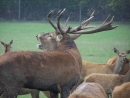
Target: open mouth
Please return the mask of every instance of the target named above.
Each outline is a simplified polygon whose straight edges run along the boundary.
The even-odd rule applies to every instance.
[[[40,43],[36,45],[38,49],[44,49],[42,47],[44,46]]]

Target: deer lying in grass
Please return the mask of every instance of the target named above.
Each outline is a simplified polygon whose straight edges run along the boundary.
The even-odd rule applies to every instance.
[[[112,98],[130,98],[130,82],[126,82],[126,83],[121,84],[123,85],[117,86],[115,87],[112,93]]]
[[[4,47],[5,50],[4,53],[11,51],[12,47],[11,46],[13,42],[13,40],[11,40],[9,44],[7,44],[1,41],[0,42]]]
[[[78,86],[75,91],[71,94],[70,95],[68,98],[107,98],[107,96],[104,90],[100,84],[98,83],[91,83],[87,82],[89,83],[83,83]]]
[[[80,74],[82,65],[82,62],[81,57],[77,48],[73,40],[72,41],[67,33],[71,33],[76,34],[78,33],[83,34],[88,34],[95,33],[116,28],[117,26],[113,27],[112,28],[111,23],[113,19],[109,22],[108,21],[109,18],[101,25],[97,28],[93,30],[89,31],[85,31],[80,25],[77,29],[70,28],[70,27],[66,28],[62,28],[60,24],[60,19],[65,9],[58,14],[57,21],[57,27],[53,26],[49,18],[52,13],[51,11],[48,16],[49,21],[56,31],[53,36],[50,36],[48,40],[49,42],[53,39],[56,40],[57,44],[57,48],[58,49],[47,52],[43,52],[25,51],[13,52],[9,52],[5,54],[0,57],[0,87],[3,87],[6,98],[15,98],[17,97],[19,92],[22,87],[26,88],[42,90],[42,91],[47,90],[52,92],[53,96],[54,97],[58,97],[58,93],[60,92],[61,96],[61,98],[66,98],[70,95],[70,90],[74,87],[80,78]],[[36,36],[38,41],[42,43],[42,36],[44,36],[44,34],[40,34]],[[47,33],[48,36],[51,33]],[[1,94],[1,89],[0,92]]]
[[[110,93],[111,95],[113,88],[114,90],[114,87],[122,84],[122,83],[130,81],[130,70],[126,73],[128,74],[123,75],[113,74],[102,74],[94,73],[89,75],[85,77],[85,82],[92,82],[99,83],[105,90],[108,96],[109,96]],[[130,64],[128,63],[127,63],[128,65]]]

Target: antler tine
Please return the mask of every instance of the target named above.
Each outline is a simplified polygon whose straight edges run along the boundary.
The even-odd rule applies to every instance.
[[[51,22],[50,18],[52,14],[54,11],[55,10],[51,10],[47,16],[47,19],[54,29],[57,31],[57,27]]]
[[[57,16],[59,16],[59,14],[60,14],[62,10],[61,9],[57,12]]]
[[[82,22],[81,24],[84,25],[88,25],[89,23],[91,21],[91,18],[95,17],[94,16],[95,11],[93,11],[90,16],[90,18],[88,19]],[[89,19],[90,19],[90,20],[89,22]]]
[[[58,17],[61,18],[61,17],[66,9],[65,7],[61,12],[60,12]]]
[[[91,16],[90,18],[84,21],[78,26],[71,29],[70,28],[70,33],[71,33],[85,29],[89,28],[91,28],[85,25],[89,25],[88,24],[92,19],[94,16]],[[92,28],[94,27],[93,25]],[[93,14],[94,14],[94,13],[93,12]]]
[[[57,26],[60,32],[61,33],[65,33],[69,32],[71,28],[69,27],[68,26],[67,30],[63,30],[60,24],[60,20],[63,13],[64,13],[65,9],[63,9],[60,13],[58,17],[57,18]]]
[[[54,11],[55,10],[51,10],[47,16],[48,17],[50,17]]]
[[[90,21],[91,21],[94,16],[91,16],[90,18],[82,22],[81,25],[88,25]]]
[[[113,16],[110,22],[111,24],[113,22],[114,16]]]
[[[113,21],[114,17],[112,17],[112,18],[109,23],[110,15],[108,15],[108,16],[104,22],[99,26],[96,28],[92,30],[87,31],[83,30],[78,31],[73,33],[74,34],[90,34],[104,31],[115,29],[115,28],[119,26],[113,26],[111,25]]]
[[[90,17],[94,15],[95,11],[95,9],[90,16]]]
[[[102,25],[107,26],[108,26],[109,30],[113,29],[117,27],[119,26],[113,26],[111,25],[113,21],[114,17],[114,15],[111,19],[111,21],[110,18],[111,15],[109,14],[105,21],[99,26],[104,26]],[[109,23],[109,19],[110,21]]]
[[[70,14],[66,21],[65,26],[66,27],[70,18],[72,15],[72,13],[70,13]]]

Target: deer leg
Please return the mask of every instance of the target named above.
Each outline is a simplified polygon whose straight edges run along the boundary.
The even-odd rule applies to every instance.
[[[0,83],[0,96],[4,93],[4,90],[3,87],[4,89],[3,84]],[[0,97],[0,98],[1,98],[2,97]]]
[[[79,85],[85,81],[82,79],[80,79],[76,85],[72,88],[71,93],[73,93],[73,92],[78,86]]]
[[[31,93],[32,98],[39,98],[39,92],[41,92],[37,90],[33,90]]]
[[[4,90],[2,85],[0,85],[0,98],[5,98],[3,97],[4,93]]]
[[[19,92],[22,87],[22,86],[18,84],[19,85],[15,84],[9,84],[11,85],[6,85],[4,88],[4,94],[2,98],[17,98]]]
[[[58,98],[58,94],[59,93],[55,92],[50,91],[50,98]]]
[[[68,98],[70,93],[70,89],[67,87],[62,87],[61,90],[62,88],[61,93],[61,98]]]
[[[50,94],[50,91],[42,91],[47,98],[52,98]]]
[[[1,98],[6,98],[5,93],[3,93],[0,97]]]

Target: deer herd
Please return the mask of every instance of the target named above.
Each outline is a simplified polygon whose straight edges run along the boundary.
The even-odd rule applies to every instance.
[[[130,49],[125,52],[120,52],[114,47],[114,52],[118,55],[108,60],[107,64],[97,64],[87,61],[83,61],[74,40],[81,36],[83,34],[91,34],[114,29],[118,26],[111,26],[114,18],[110,19],[110,14],[106,19],[101,25],[97,27],[93,26],[88,26],[89,22],[91,21],[94,16],[94,12],[90,15],[89,19],[85,20],[77,27],[73,27],[67,26],[68,20],[70,16],[68,18],[65,25],[61,24],[60,20],[65,10],[65,9],[58,11],[56,18],[57,24],[56,26],[50,19],[50,18],[54,11],[52,11],[47,15],[47,19],[51,25],[55,30],[55,32],[40,34],[36,35],[36,38],[39,43],[41,43],[36,46],[44,52],[28,51],[11,51],[11,47],[13,40],[8,44],[3,43],[5,42],[0,41],[0,43],[4,46],[5,50],[4,54],[0,54],[0,98],[16,98],[20,95],[31,94],[32,98],[39,98],[39,92],[41,91],[49,98],[58,98],[59,93],[61,98],[119,98],[130,98],[130,67],[129,69],[130,63],[130,58],[126,58],[127,54],[130,54]],[[90,30],[85,30],[89,28],[93,28]]]

